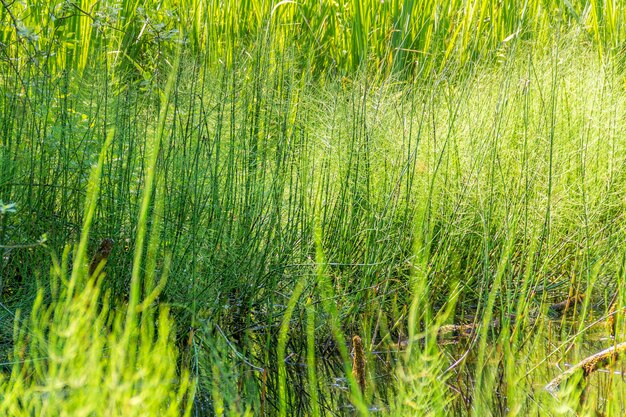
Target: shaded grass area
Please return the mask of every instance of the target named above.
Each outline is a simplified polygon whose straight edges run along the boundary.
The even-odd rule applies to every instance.
[[[198,414],[341,414],[378,412],[395,415],[494,414],[546,415],[600,409],[611,415],[622,415],[621,380],[595,374],[594,389],[581,406],[578,388],[557,401],[542,389],[564,362],[579,359],[594,347],[588,326],[601,318],[623,279],[624,147],[625,74],[617,59],[603,59],[586,35],[575,28],[545,42],[512,42],[484,62],[467,67],[460,61],[412,80],[370,76],[366,72],[342,79],[301,70],[303,62],[313,67],[314,59],[288,47],[267,50],[264,43],[232,55],[227,66],[181,51],[181,67],[171,74],[171,96],[164,102],[166,63],[159,78],[126,84],[106,69],[107,57],[83,71],[40,73],[36,64],[15,70],[8,65],[1,77],[0,199],[16,204],[16,211],[0,214],[3,358],[15,348],[10,313],[56,299],[50,277],[50,252],[60,253],[66,243],[80,241],[90,169],[108,140],[90,236],[93,252],[104,237],[116,240],[102,285],[115,306],[149,297],[161,271],[168,270],[168,279],[158,299],[176,320],[177,367],[190,369],[199,386],[193,404]],[[348,340],[360,334],[370,371],[363,394],[351,376]],[[443,347],[437,343],[439,326],[475,322],[478,331],[466,344]],[[584,293],[573,324],[547,321],[548,305]],[[37,241],[45,233],[47,247],[17,248]],[[150,232],[152,247],[137,241],[143,229]],[[623,321],[618,315],[616,338],[623,337]],[[153,190],[157,197],[145,203],[145,189]],[[137,256],[153,250],[144,265]],[[145,271],[141,285],[131,283]],[[488,324],[498,319],[498,331]]]

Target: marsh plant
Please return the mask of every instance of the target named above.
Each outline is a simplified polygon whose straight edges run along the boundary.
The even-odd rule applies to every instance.
[[[421,415],[624,415],[624,386],[620,373],[624,325],[626,170],[626,92],[624,8],[614,1],[256,1],[144,1],[42,1],[0,3],[0,93],[0,409],[3,415]]]

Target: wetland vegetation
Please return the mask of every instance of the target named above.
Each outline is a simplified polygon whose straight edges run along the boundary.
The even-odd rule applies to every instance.
[[[626,411],[622,353],[625,348],[626,200],[626,8],[614,0],[349,0],[343,1],[133,0],[0,1],[0,414],[10,416],[234,416],[341,415],[440,416],[455,415],[622,416]]]

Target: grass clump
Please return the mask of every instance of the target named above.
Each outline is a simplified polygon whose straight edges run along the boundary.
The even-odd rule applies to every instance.
[[[166,307],[156,311],[152,308],[145,311],[133,322],[127,323],[131,328],[124,327],[126,310],[111,308],[107,295],[101,295],[101,280],[92,279],[86,280],[85,286],[72,294],[68,289],[68,281],[66,275],[69,250],[61,264],[55,264],[51,277],[56,281],[51,284],[56,290],[51,300],[46,301],[43,292],[39,293],[28,318],[22,322],[16,321],[14,350],[9,363],[2,364],[11,371],[0,379],[0,413],[7,416],[53,415],[62,416],[169,416],[190,415],[193,393],[193,384],[186,372],[179,373],[178,354],[173,338],[174,326]]]
[[[626,209],[625,92],[620,12],[611,2],[565,1],[492,2],[352,1],[345,8],[332,2],[175,2],[162,0],[137,9],[132,2],[56,5],[48,27],[46,2],[1,4],[0,10],[10,23],[0,30],[6,59],[0,59],[0,261],[2,354],[9,354],[1,393],[8,412],[155,414],[242,415],[493,415],[624,414],[623,383],[598,369],[588,376],[583,402],[579,384],[568,384],[558,397],[543,388],[569,365],[623,340],[624,214]],[[57,252],[73,240],[79,247],[50,270],[48,247]],[[103,245],[89,266],[88,248],[106,238]],[[611,335],[596,330],[611,315]],[[21,321],[12,316],[17,309],[33,312]],[[102,399],[91,399],[95,387],[103,387]]]

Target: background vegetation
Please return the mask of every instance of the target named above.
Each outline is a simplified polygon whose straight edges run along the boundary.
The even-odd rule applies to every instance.
[[[179,415],[341,415],[345,414],[426,415],[530,415],[624,415],[623,382],[611,372],[593,375],[552,395],[543,387],[569,364],[623,340],[624,328],[619,313],[614,339],[603,326],[611,298],[623,299],[624,251],[626,93],[624,11],[619,2],[601,1],[288,1],[14,2],[0,1],[0,204],[1,408],[7,415]],[[100,279],[87,276],[85,265],[103,238],[114,238],[115,247]],[[351,370],[350,341],[355,333],[363,339],[368,374],[364,393]],[[452,324],[471,326],[451,344],[442,344],[441,330]],[[578,301],[567,316],[553,306],[569,297]]]

